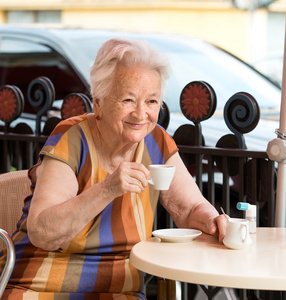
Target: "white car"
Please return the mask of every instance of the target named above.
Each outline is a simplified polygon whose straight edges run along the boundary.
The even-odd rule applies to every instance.
[[[18,27],[3,25],[0,28],[0,87],[6,84],[17,85],[23,92],[25,97],[29,82],[39,76],[47,76],[53,82],[56,92],[56,99],[61,99],[71,92],[82,92],[89,96],[89,71],[98,50],[103,42],[113,37],[121,37],[131,39],[144,39],[168,56],[171,64],[172,74],[168,81],[165,100],[171,113],[170,122],[167,130],[172,135],[179,126],[186,123],[192,123],[182,115],[179,102],[181,92],[185,85],[192,81],[205,81],[213,87],[217,97],[217,109],[215,115],[202,123],[202,129],[206,145],[214,146],[221,136],[230,132],[223,119],[223,108],[228,99],[237,92],[246,92],[252,95],[258,102],[261,112],[261,118],[256,128],[251,132],[245,135],[247,149],[260,150],[266,150],[267,143],[275,137],[274,131],[278,126],[278,121],[281,97],[281,91],[280,87],[244,62],[231,54],[205,41],[187,36],[171,34],[155,33],[140,33],[82,29],[51,29]],[[26,98],[25,112],[34,113]],[[21,117],[28,117],[24,113]]]

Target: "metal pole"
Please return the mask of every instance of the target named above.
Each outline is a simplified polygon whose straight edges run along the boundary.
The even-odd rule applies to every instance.
[[[286,186],[285,181],[286,177],[286,166],[285,161],[278,163],[278,172],[277,185],[276,204],[276,208],[275,227],[285,227],[286,223],[285,224],[286,204]],[[282,88],[281,98],[280,119],[279,131],[282,135],[286,133],[286,54],[285,56],[286,48],[286,26],[285,28],[284,51],[283,67]]]

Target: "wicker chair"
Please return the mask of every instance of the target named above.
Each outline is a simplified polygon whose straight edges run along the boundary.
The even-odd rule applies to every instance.
[[[31,193],[30,186],[30,182],[27,176],[27,170],[22,170],[1,174],[0,177],[0,228],[3,229],[11,236],[16,229],[16,225],[20,218],[22,214],[22,210],[25,197]],[[0,249],[1,251],[4,245],[2,242],[0,245]]]
[[[13,270],[15,262],[15,250],[13,242],[11,238],[12,233],[15,231],[17,222],[18,222],[22,214],[22,210],[23,202],[24,198],[31,192],[30,187],[30,182],[27,176],[27,170],[18,171],[6,173],[0,175],[0,251],[5,246],[7,250],[7,257],[5,265],[0,277],[0,300],[3,293]]]

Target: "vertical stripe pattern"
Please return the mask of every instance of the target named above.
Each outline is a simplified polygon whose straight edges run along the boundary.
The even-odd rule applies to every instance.
[[[17,226],[17,230],[13,235],[16,251],[16,263],[12,276],[2,299],[78,299],[144,299],[143,288],[143,274],[129,264],[129,254],[134,244],[151,236],[154,216],[159,194],[150,186],[139,194],[129,193],[115,199],[97,216],[70,242],[57,251],[51,252],[36,248],[30,243],[27,233],[26,223],[30,204],[33,199],[33,194],[24,200],[23,215]],[[108,175],[106,171],[100,168],[98,161],[91,128],[94,121],[94,114],[86,114],[60,122],[49,137],[41,151],[39,163],[28,171],[34,187],[36,184],[35,169],[41,162],[44,156],[49,156],[60,160],[69,165],[77,177],[80,193],[97,183],[103,181]],[[174,142],[159,125],[140,143],[134,159],[148,167],[149,163],[164,164],[166,160],[178,150]],[[5,255],[5,249],[0,257],[0,267],[3,268]]]

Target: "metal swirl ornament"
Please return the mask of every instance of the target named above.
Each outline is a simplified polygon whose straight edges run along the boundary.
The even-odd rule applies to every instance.
[[[44,107],[48,109],[51,105],[53,101],[55,98],[55,90],[53,85],[49,78],[42,76],[31,81],[30,85],[29,83],[27,94],[29,103],[37,110],[40,108]]]
[[[256,127],[259,121],[260,115],[260,110],[257,102],[253,96],[244,92],[240,92],[235,94],[229,99],[225,105],[224,110],[224,116],[225,122],[229,129],[236,135],[239,140],[240,148],[243,141],[242,135],[251,131]]]
[[[42,115],[46,113],[51,107],[53,102],[55,99],[55,90],[53,85],[50,79],[46,77],[42,76],[31,81],[31,82],[28,87],[27,96],[28,101],[37,112],[36,123],[36,134],[40,134],[40,124]]]

